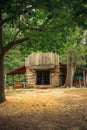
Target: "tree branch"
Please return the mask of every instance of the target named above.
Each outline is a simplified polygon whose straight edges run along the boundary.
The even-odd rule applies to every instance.
[[[13,42],[8,43],[8,45],[3,48],[3,52],[4,54],[9,50],[14,47],[21,44],[22,43],[29,40],[29,38],[23,38],[15,41],[11,41]]]
[[[55,30],[61,27],[67,26],[67,27],[72,25],[74,23],[70,22],[66,22],[68,23],[59,24],[55,26],[47,28],[48,27],[43,27],[43,25],[37,28],[33,27],[30,27],[22,28],[16,32],[15,38],[16,36],[17,38],[17,36],[20,32],[25,30],[38,31],[42,32],[47,31]]]
[[[53,13],[52,13],[48,15],[46,20],[44,21],[40,27],[40,28],[44,28],[45,26],[45,24],[46,26],[52,17],[53,15]]]
[[[15,35],[14,37],[14,41],[15,40],[20,32],[26,30],[32,30],[41,31],[43,27],[44,28],[45,27],[53,15],[53,13],[52,13],[46,17],[48,18],[41,24],[43,25],[39,25],[41,26],[37,28],[29,27],[23,28],[18,30]]]
[[[33,7],[35,6],[33,6],[26,8],[26,9],[21,12],[20,12],[17,14],[9,18],[7,18],[2,20],[2,24],[9,22],[14,19],[15,19],[19,16],[25,14],[35,8]]]
[[[18,34],[22,31],[30,29],[29,30],[41,31],[40,32],[43,32],[43,31],[51,31],[51,30],[54,30],[60,27],[64,27],[64,26],[71,26],[71,24],[74,24],[69,22],[68,23],[60,24],[53,27],[50,27],[50,28],[41,28],[39,27],[39,28],[28,27],[18,30],[12,42],[8,43],[8,45],[6,47],[4,47],[4,53],[6,53],[11,48],[26,41],[29,40],[29,38],[23,38],[23,39],[15,40]],[[48,20],[46,20],[46,23]],[[45,23],[45,22],[44,22]],[[41,27],[42,27],[42,26]]]

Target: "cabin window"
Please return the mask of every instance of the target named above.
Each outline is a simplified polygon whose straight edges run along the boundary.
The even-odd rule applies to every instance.
[[[50,71],[37,71],[37,82],[36,80],[37,85],[49,85],[50,83]]]

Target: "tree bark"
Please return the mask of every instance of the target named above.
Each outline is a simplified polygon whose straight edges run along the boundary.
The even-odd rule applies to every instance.
[[[3,67],[4,59],[4,55],[0,55],[0,103],[4,102],[6,100],[5,97],[4,82],[4,76]]]
[[[25,41],[30,40],[27,38],[25,38],[13,41],[10,43],[8,43],[10,44],[5,47],[3,47],[3,42],[2,33],[3,29],[2,28],[3,26],[2,13],[0,9],[0,103],[4,102],[5,100],[6,102],[5,96],[4,83],[4,56],[7,51],[13,47],[19,44],[24,42]]]
[[[4,64],[3,66],[4,62],[4,58],[3,47],[2,34],[2,24],[3,26],[2,21],[2,15],[0,10],[0,103],[4,102],[6,99],[5,98],[4,85],[4,79],[3,75],[4,76],[3,68]]]
[[[65,87],[72,87],[73,85],[73,79],[76,69],[76,61],[74,62],[72,58],[72,54],[73,53],[69,52],[67,62],[67,71],[66,80],[64,86]]]

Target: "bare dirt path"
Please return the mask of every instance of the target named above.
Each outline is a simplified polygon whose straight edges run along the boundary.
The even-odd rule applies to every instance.
[[[7,91],[6,94],[7,101],[5,103],[1,104],[0,105],[0,130],[87,130],[87,89],[85,88],[78,89],[74,88],[70,89],[35,89],[21,90]]]

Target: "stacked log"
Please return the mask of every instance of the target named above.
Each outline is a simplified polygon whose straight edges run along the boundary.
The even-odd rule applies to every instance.
[[[55,87],[53,86],[58,86],[59,84],[59,56],[56,54],[49,52],[51,53],[34,53],[30,55],[25,59],[26,75],[26,79],[28,86],[38,87],[37,82],[37,71],[42,71],[40,70],[44,71],[49,70],[50,72],[50,84],[47,86]],[[43,84],[39,85],[42,86],[43,86]]]
[[[35,71],[33,71],[28,68],[26,68],[26,76],[27,86],[31,87],[35,85]]]

